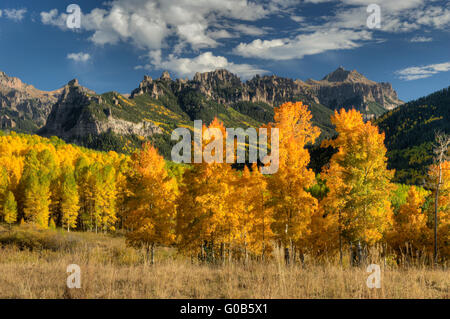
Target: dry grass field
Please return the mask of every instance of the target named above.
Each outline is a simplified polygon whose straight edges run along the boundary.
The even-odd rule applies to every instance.
[[[236,263],[221,265],[200,265],[177,255],[173,249],[161,248],[157,250],[155,266],[146,264],[142,252],[126,247],[124,237],[114,237],[109,235],[86,233],[65,233],[59,230],[39,231],[31,228],[17,227],[10,230],[0,227],[0,292],[0,298],[446,298],[450,297],[450,273],[448,268],[432,269],[422,266],[402,268],[392,265],[382,266],[381,289],[369,289],[366,285],[368,274],[364,268],[344,266],[343,270],[330,261],[317,264],[307,260],[302,268],[299,264],[289,266],[285,266],[280,256],[265,264],[251,262],[246,265]],[[68,275],[66,269],[69,264],[78,264],[81,268],[81,289],[68,289],[66,283]]]

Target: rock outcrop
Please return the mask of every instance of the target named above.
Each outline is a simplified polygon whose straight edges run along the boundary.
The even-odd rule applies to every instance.
[[[389,83],[379,83],[369,80],[355,70],[349,72],[340,66],[338,69],[325,77],[320,81],[308,80],[306,84],[311,85],[313,93],[322,104],[333,109],[343,107],[347,108],[354,107],[364,112],[370,112],[370,103],[376,103],[388,111],[404,103],[399,100],[397,94]]]
[[[16,127],[16,122],[13,120],[7,115],[2,115],[4,116],[0,116],[0,129],[12,129]]]
[[[110,107],[103,99],[94,92],[84,87],[80,86],[76,79],[69,82],[63,89],[60,99],[53,107],[46,124],[40,132],[41,135],[48,136],[54,135],[64,139],[70,140],[91,135],[95,136],[110,131],[120,135],[130,135],[134,134],[140,136],[149,137],[156,133],[161,133],[162,131],[159,127],[150,122],[143,121],[136,123],[114,117]],[[114,98],[113,101],[119,101]]]
[[[51,110],[52,106],[58,99],[62,90],[58,90],[49,92],[39,90],[32,86],[24,83],[19,79],[15,77],[8,77],[5,73],[0,71],[0,112],[2,128],[17,128],[16,125],[27,125],[26,129],[35,131],[44,125]],[[20,129],[25,129],[25,127],[17,127]]]
[[[154,80],[146,76],[137,89],[132,92],[132,97],[146,93],[157,99],[166,94],[167,87],[176,96],[186,89],[196,90],[209,99],[221,104],[229,105],[240,101],[257,102],[263,102],[272,106],[276,106],[288,101],[302,100],[306,103],[320,104],[332,109],[343,108],[355,108],[370,116],[378,115],[385,110],[390,110],[403,103],[398,98],[397,94],[389,83],[379,83],[369,80],[356,71],[348,71],[341,67],[319,81],[313,80],[304,81],[274,76],[256,76],[247,82],[242,82],[239,77],[224,69],[203,73],[196,73],[192,80],[177,80],[173,81],[168,73],[164,72],[160,79]]]

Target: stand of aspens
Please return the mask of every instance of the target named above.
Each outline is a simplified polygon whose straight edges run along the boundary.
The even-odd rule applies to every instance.
[[[318,176],[309,168],[310,156],[306,147],[315,143],[321,131],[312,124],[312,116],[307,106],[298,101],[275,108],[274,122],[266,126],[269,132],[274,127],[279,128],[279,170],[273,175],[262,175],[256,164],[238,171],[227,163],[200,163],[189,165],[176,165],[166,162],[148,142],[131,156],[93,151],[66,144],[60,140],[12,133],[0,137],[0,217],[4,223],[32,223],[44,227],[61,227],[70,230],[113,232],[119,229],[124,230],[128,245],[144,249],[149,263],[155,263],[155,246],[175,246],[178,251],[194,260],[212,263],[238,260],[245,263],[250,259],[263,262],[269,260],[278,246],[283,252],[286,265],[307,258],[319,259],[325,256],[336,256],[342,266],[344,250],[350,251],[350,265],[365,264],[371,247],[381,247],[384,258],[390,253],[400,262],[403,256],[408,260],[424,258],[433,250],[435,263],[445,263],[449,258],[450,186],[448,152],[448,136],[438,141],[436,164],[430,167],[429,188],[392,184],[393,172],[388,169],[384,136],[373,123],[364,121],[362,114],[354,110],[337,110],[331,119],[336,128],[337,136],[322,143],[322,147],[334,148],[334,154]],[[208,127],[220,129],[226,138],[225,128],[216,118]],[[433,196],[435,200],[434,212],[428,203]],[[203,139],[204,147],[211,141]]]

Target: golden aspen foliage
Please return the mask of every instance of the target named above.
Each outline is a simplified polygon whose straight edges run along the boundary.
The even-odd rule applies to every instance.
[[[3,220],[8,224],[12,224],[16,222],[17,220],[17,204],[14,195],[11,191],[9,191],[6,196],[3,204],[1,213],[2,213]]]
[[[23,198],[23,210],[25,221],[32,222],[44,228],[48,227],[50,212],[49,208],[50,202],[50,186],[52,170],[54,167],[54,163],[50,153],[48,151],[44,150],[38,153],[35,149],[31,149],[26,156],[24,172],[20,187]]]
[[[237,243],[239,219],[237,212],[232,209],[233,206],[234,184],[235,173],[228,164],[222,169],[213,165],[199,165],[185,172],[183,185],[180,190],[181,194],[178,200],[177,232],[180,240],[180,246],[181,250],[196,251],[206,242],[213,251],[216,245],[225,244],[232,250]]]
[[[208,161],[186,165],[165,162],[156,149],[148,143],[131,156],[110,152],[99,152],[67,144],[55,137],[48,139],[37,136],[13,133],[0,136],[0,217],[4,223],[32,223],[45,227],[62,227],[67,230],[102,231],[115,231],[117,227],[125,231],[127,244],[136,247],[144,247],[153,258],[154,247],[175,245],[180,252],[203,260],[241,260],[270,258],[276,244],[283,246],[288,261],[291,253],[316,258],[333,256],[341,246],[361,242],[364,246],[386,241],[395,252],[400,253],[407,243],[412,250],[419,250],[424,246],[431,251],[433,243],[434,195],[420,188],[403,185],[394,191],[391,182],[393,172],[387,170],[384,137],[372,123],[364,121],[362,115],[356,111],[337,110],[331,120],[338,134],[336,138],[322,143],[337,150],[329,163],[317,177],[309,167],[310,157],[307,147],[315,142],[321,131],[312,125],[312,115],[307,106],[298,102],[284,104],[275,109],[274,122],[267,125],[269,140],[273,128],[279,129],[279,152],[278,171],[272,175],[263,176],[255,163],[251,169],[235,170],[226,160],[226,143],[227,133],[222,123],[216,118],[208,125],[201,128],[202,145],[194,145],[194,152],[199,147],[203,155],[210,155]],[[445,161],[442,165],[442,183],[439,188],[438,207],[438,243],[439,255],[447,258],[450,254],[450,163]],[[438,175],[437,165],[430,166],[430,179],[436,183]]]
[[[405,203],[399,207],[399,211],[394,216],[393,229],[389,232],[387,237],[389,245],[398,253],[405,249],[405,244],[408,244],[410,249],[414,251],[421,250],[426,246],[429,239],[429,229],[427,226],[427,222],[428,218],[426,214],[423,210],[423,206],[425,202],[428,191],[421,190],[414,186],[410,186]]]
[[[7,172],[5,168],[4,167],[0,167],[0,210],[2,209],[4,201],[5,201],[9,186],[9,184]]]
[[[70,231],[71,228],[75,229],[77,225],[77,220],[80,207],[79,206],[79,197],[77,189],[77,186],[72,168],[67,166],[63,168],[63,172],[61,178],[60,206],[61,214],[61,221],[62,227]]]
[[[326,215],[326,214],[322,206],[319,206],[320,209],[314,212],[311,218],[310,229],[308,236],[304,239],[303,245],[311,255],[316,257],[333,255],[339,248],[338,215]]]
[[[6,170],[6,176],[8,180],[9,188],[14,191],[17,190],[18,185],[20,180],[22,176],[24,161],[24,156],[18,156],[11,154],[12,155],[0,154],[0,167],[3,167],[4,170]]]
[[[47,226],[51,229],[56,229],[56,224],[53,218],[50,218],[49,225]]]
[[[155,245],[171,245],[175,239],[175,220],[176,208],[174,204],[177,190],[176,182],[174,178],[169,177],[164,159],[152,145],[146,142],[141,150],[133,154],[132,159],[132,171],[129,180],[129,188],[131,192],[127,204],[125,225],[129,230],[126,234],[127,243],[136,247],[145,247],[147,250],[152,249],[152,263],[153,261],[153,249]]]
[[[444,161],[441,165],[441,183],[439,188],[438,207],[438,247],[439,253],[445,258],[450,258],[450,161]],[[437,183],[439,176],[439,169],[438,165],[431,165],[430,167],[429,178],[431,182]],[[434,228],[434,205],[430,205],[430,210],[429,214]],[[434,189],[432,193],[433,203],[435,198],[436,190]],[[430,239],[430,250],[434,240]],[[429,237],[432,237],[431,233]]]
[[[68,223],[77,229],[92,230],[96,223],[103,229],[114,229],[115,219],[114,209],[115,203],[115,190],[117,181],[116,176],[120,173],[113,170],[108,174],[108,166],[113,168],[118,167],[121,162],[126,162],[128,157],[114,152],[104,153],[86,149],[66,144],[61,140],[55,137],[48,139],[33,135],[18,134],[13,132],[6,135],[0,136],[0,165],[6,172],[9,188],[14,194],[17,204],[18,218],[47,228],[51,216],[56,224],[66,227]],[[71,176],[64,184],[64,170],[74,171],[77,188],[73,190],[73,181]],[[76,197],[79,197],[80,215],[76,216]],[[66,212],[71,212],[63,222],[62,205]],[[97,221],[94,217],[94,211],[101,212]],[[99,178],[98,182],[90,176],[95,173]],[[63,206],[61,195],[66,192]],[[98,189],[104,192],[93,196]]]
[[[177,217],[177,233],[179,241],[179,249],[189,253],[202,252],[206,245],[209,252],[209,257],[214,258],[217,251],[217,246],[227,246],[227,250],[233,249],[239,234],[237,232],[239,221],[238,213],[232,209],[234,202],[236,173],[225,160],[225,148],[226,132],[222,123],[215,118],[208,127],[203,126],[202,130],[203,140],[202,151],[208,151],[213,157],[217,157],[218,162],[214,161],[210,163],[205,162],[194,164],[192,168],[185,171],[180,189],[180,195],[177,201],[178,210]],[[223,141],[216,140],[214,136],[207,134],[209,128],[221,130]],[[222,156],[222,164],[218,158]],[[212,148],[213,143],[217,148]]]
[[[322,200],[328,192],[325,182],[319,173],[316,177],[316,184],[315,184],[307,190],[319,201],[319,205],[319,209],[314,212],[311,218],[311,222],[309,226],[310,231],[304,240],[299,243],[303,248],[304,252],[316,257],[324,256],[328,257],[334,255],[339,247],[338,216],[332,215],[328,215],[323,206],[320,204]]]
[[[117,189],[116,202],[116,211],[118,222],[119,227],[122,228],[124,227],[125,223],[127,209],[127,205],[126,200],[132,195],[132,191],[128,186],[128,182],[127,178],[131,175],[130,159],[128,158],[123,158],[116,161],[115,169],[116,171],[116,185]]]
[[[393,172],[387,169],[386,148],[384,144],[384,134],[380,134],[378,128],[369,122],[365,123],[361,113],[355,110],[348,110],[343,109],[334,113],[331,119],[339,136],[332,140],[324,141],[323,147],[331,146],[337,149],[337,153],[333,155],[328,166],[324,170],[323,177],[329,190],[328,195],[320,202],[326,215],[338,215],[338,231],[347,242],[354,243],[359,242],[370,245],[382,240],[383,236],[392,224],[392,211],[389,199],[391,187],[390,181],[393,176]]]
[[[252,167],[252,172],[245,166],[242,176],[238,179],[238,183],[236,192],[238,197],[235,202],[241,206],[239,213],[239,230],[242,239],[245,239],[244,244],[251,253],[262,258],[270,257],[273,247],[272,247],[274,235],[271,228],[273,221],[273,212],[272,208],[268,206],[269,194],[267,187],[267,178],[260,172],[255,162]]]
[[[93,218],[96,231],[101,230],[104,232],[109,231],[115,231],[115,224],[117,220],[115,203],[117,194],[115,180],[115,169],[110,165],[106,165],[102,167],[96,164],[92,166],[93,173],[90,177],[90,181],[92,193],[90,195]]]
[[[90,200],[94,191],[89,183],[91,179],[91,175],[90,162],[88,158],[84,156],[80,156],[77,161],[75,165],[75,169],[74,173],[77,184],[78,193],[79,197],[79,207],[80,205],[78,220],[78,226],[83,228],[85,230],[92,230],[94,223],[92,213],[92,201]]]
[[[311,217],[317,209],[317,200],[306,190],[315,182],[315,173],[307,167],[310,161],[310,155],[305,147],[309,144],[314,143],[321,131],[312,125],[312,115],[307,106],[299,102],[295,103],[286,103],[275,109],[274,123],[270,124],[269,128],[275,127],[279,129],[279,167],[278,172],[269,177],[269,188],[271,195],[271,203],[274,210],[274,222],[272,226],[278,240],[286,247],[291,247],[297,242],[308,236]]]

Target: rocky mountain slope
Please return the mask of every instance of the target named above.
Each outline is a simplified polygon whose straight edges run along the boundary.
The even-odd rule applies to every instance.
[[[320,81],[308,80],[306,84],[311,85],[313,93],[321,104],[333,109],[342,107],[349,108],[354,107],[363,113],[369,115],[379,115],[385,112],[385,110],[391,110],[404,103],[399,100],[397,94],[389,83],[379,83],[369,80],[355,70],[351,71],[346,71],[341,67]]]
[[[398,106],[403,103],[398,98],[390,83],[378,83],[369,80],[356,71],[348,71],[340,67],[325,77],[321,81],[309,80],[307,82],[274,76],[256,76],[247,82],[243,82],[235,75],[223,69],[205,73],[197,73],[192,80],[172,80],[166,71],[160,79],[154,81],[150,77],[146,77],[137,90],[133,91],[132,96],[148,93],[154,98],[158,98],[164,94],[164,86],[169,87],[174,94],[178,95],[186,89],[198,91],[207,98],[221,104],[230,105],[241,102],[265,103],[273,107],[288,101],[301,100],[309,104],[320,104],[332,110],[343,107],[348,108],[355,108],[368,115],[379,115]]]
[[[0,129],[13,129],[28,132],[34,132],[45,124],[52,107],[57,101],[61,93],[61,89],[51,92],[41,91],[30,85],[23,83],[20,79],[13,77],[8,77],[5,73],[0,71]]]
[[[59,101],[54,105],[48,119],[47,123],[40,133],[44,135],[55,135],[63,139],[80,138],[84,136],[91,135],[97,136],[103,133],[110,131],[120,135],[137,135],[145,137],[149,137],[156,133],[162,133],[162,130],[154,124],[143,121],[139,123],[135,123],[113,116],[111,108],[106,100],[92,91],[79,85],[78,80],[74,79],[63,88]],[[119,105],[118,101],[113,99],[113,105]]]
[[[6,77],[3,73],[0,82],[0,96],[2,117],[0,121],[1,127],[33,132],[40,128],[39,133],[46,136],[56,135],[68,141],[95,148],[123,150],[129,145],[141,143],[142,139],[150,139],[162,149],[166,156],[170,148],[170,132],[178,126],[192,127],[194,120],[201,119],[207,124],[216,116],[228,127],[256,127],[273,120],[274,107],[288,101],[302,101],[310,106],[315,124],[321,128],[324,137],[335,133],[329,119],[333,110],[341,107],[356,108],[365,114],[366,118],[372,118],[401,104],[390,84],[373,82],[355,71],[348,71],[339,68],[319,81],[309,80],[305,82],[276,76],[256,76],[251,80],[244,82],[237,76],[226,70],[217,70],[212,72],[198,73],[191,79],[179,79],[173,80],[167,72],[157,79],[146,76],[136,89],[128,96],[113,92],[98,94],[79,85],[78,80],[73,80],[60,90],[53,92],[43,92],[23,83],[18,79]]]

